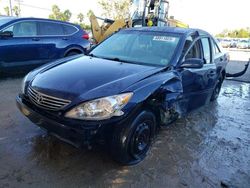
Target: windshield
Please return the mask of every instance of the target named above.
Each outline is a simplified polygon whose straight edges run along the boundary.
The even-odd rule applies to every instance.
[[[12,18],[8,18],[2,17],[4,18],[0,18],[0,26],[1,26],[14,19]]]
[[[113,35],[102,43],[98,45],[95,49],[90,52],[90,55],[101,58],[115,60],[123,62],[142,64],[157,66],[167,66],[172,58],[180,38],[179,36],[167,34],[168,33],[148,32],[124,31]]]

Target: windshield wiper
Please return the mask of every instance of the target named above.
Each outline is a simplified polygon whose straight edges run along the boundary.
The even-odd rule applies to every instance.
[[[93,57],[100,58],[92,53],[91,53],[89,54],[88,55],[88,56]]]
[[[127,63],[138,64],[138,62],[127,60],[121,59],[117,57],[112,58],[106,57],[99,57],[107,60],[118,61],[116,62]]]

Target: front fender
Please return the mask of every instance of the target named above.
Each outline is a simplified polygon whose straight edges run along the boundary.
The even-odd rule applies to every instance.
[[[131,86],[123,92],[132,91],[135,93],[129,103],[124,109],[130,109],[139,104],[144,103],[148,103],[152,101],[156,101],[152,104],[157,106],[162,104],[167,101],[176,101],[178,97],[182,94],[183,90],[182,84],[181,77],[178,73],[178,72],[173,71],[167,72],[169,73],[164,72],[154,75],[143,80]]]

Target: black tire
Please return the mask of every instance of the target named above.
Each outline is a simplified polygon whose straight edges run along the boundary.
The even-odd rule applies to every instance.
[[[130,125],[126,125],[120,126],[115,128],[112,139],[111,144],[111,154],[114,159],[115,160],[124,165],[130,165],[137,164],[145,158],[150,147],[155,134],[156,124],[156,120],[155,116],[152,112],[146,111],[142,111],[133,121]]]
[[[67,57],[80,54],[80,53],[76,51],[72,51],[68,53],[67,53],[65,57]]]
[[[221,88],[223,81],[223,79],[221,75],[217,81],[216,85],[213,91],[210,101],[214,101],[217,100],[217,99],[219,96]]]

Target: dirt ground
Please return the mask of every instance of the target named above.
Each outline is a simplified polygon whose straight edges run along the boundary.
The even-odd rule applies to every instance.
[[[91,151],[77,149],[48,135],[33,124],[18,111],[15,105],[15,97],[20,90],[21,78],[0,79],[0,188],[9,187],[54,187],[113,187],[117,188],[130,187],[163,187],[220,187],[224,188],[229,187],[250,188],[250,84],[244,82],[225,80],[219,100],[193,112],[186,117],[178,120],[170,126],[161,129],[147,158],[139,164],[134,166],[122,166],[112,161],[105,151],[100,148],[96,148]],[[231,62],[230,67],[243,67],[242,63]],[[249,73],[243,79],[249,79]]]

